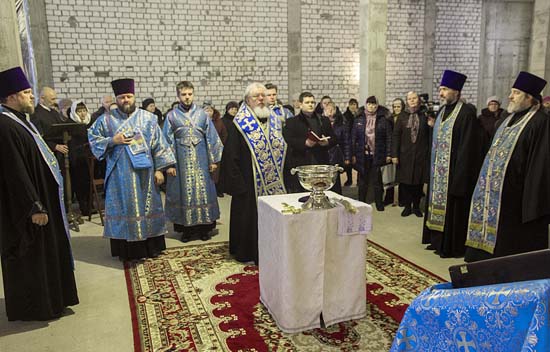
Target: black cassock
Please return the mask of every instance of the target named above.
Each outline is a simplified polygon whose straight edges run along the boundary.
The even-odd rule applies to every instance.
[[[0,245],[3,279],[8,320],[50,320],[61,316],[65,307],[78,304],[77,292],[71,259],[70,244],[65,232],[58,193],[58,186],[33,138],[25,128],[7,116],[0,113],[0,139],[2,143],[2,152],[0,156]],[[46,226],[34,225],[31,221],[31,215],[42,210],[47,212],[49,221]],[[19,113],[15,115],[26,123],[24,115]]]
[[[240,262],[246,262],[251,261],[258,262],[258,224],[257,201],[255,191],[253,168],[251,152],[244,138],[233,124],[230,124],[228,130],[228,137],[224,149],[221,162],[222,168],[221,175],[223,175],[224,191],[232,196],[231,205],[229,240],[230,253]]]
[[[519,137],[506,170],[501,199],[501,204],[496,244],[493,254],[475,248],[467,247],[465,260],[469,262],[548,248],[548,227],[550,216],[550,118],[539,110],[527,124]],[[518,113],[513,117],[508,126],[515,125],[530,109]]]
[[[448,184],[448,188],[444,232],[431,230],[431,243],[441,257],[459,257],[464,256],[470,205],[471,199],[484,158],[488,148],[488,136],[477,118],[476,109],[472,104],[464,104],[456,118],[453,128]],[[456,104],[446,107],[443,119],[448,118]]]

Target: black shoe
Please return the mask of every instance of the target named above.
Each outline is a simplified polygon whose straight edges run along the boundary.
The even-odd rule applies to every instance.
[[[190,241],[190,237],[188,235],[184,234],[182,234],[181,239],[182,242],[186,243]]]
[[[423,214],[421,210],[417,208],[416,208],[411,211],[418,217],[423,217]]]
[[[217,192],[217,197],[221,197],[220,198],[224,197],[224,193],[222,192]]]
[[[351,186],[352,185],[352,181],[351,180],[347,180],[344,184],[344,186]]]
[[[384,205],[376,205],[377,212],[378,211],[384,211]]]
[[[432,244],[429,245],[424,249],[429,250],[436,250],[436,247]]]
[[[410,207],[405,207],[401,214],[402,217],[406,217],[410,215],[411,215],[412,212]]]

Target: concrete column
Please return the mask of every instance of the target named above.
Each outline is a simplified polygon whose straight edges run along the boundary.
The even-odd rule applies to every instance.
[[[379,102],[385,102],[386,98],[386,44],[387,22],[387,0],[360,0],[359,12],[360,24],[360,67],[359,90],[359,97],[360,105],[362,105],[368,96],[373,95],[377,97]]]
[[[19,33],[18,24],[15,6],[15,1],[11,0],[0,0],[0,7],[3,11],[0,11],[0,52],[2,53],[0,56],[0,71],[17,66],[23,66]]]
[[[40,90],[44,86],[54,87],[54,83],[53,79],[51,54],[48,31],[45,0],[28,0],[28,9],[30,14],[29,19],[29,32],[33,48],[37,75],[37,85]]]
[[[532,25],[531,30],[531,38],[529,56],[529,71],[550,81],[550,0],[535,0]],[[548,86],[544,89],[545,94],[550,94],[550,88]]]
[[[287,18],[288,54],[288,97],[287,101],[291,104],[292,102],[292,98],[300,94],[302,90],[302,56],[301,33],[301,0],[288,0],[287,6],[288,20]]]
[[[423,60],[422,93],[428,93],[432,101],[438,101],[433,97],[434,89],[434,55],[435,41],[436,19],[436,0],[425,0],[424,23]]]

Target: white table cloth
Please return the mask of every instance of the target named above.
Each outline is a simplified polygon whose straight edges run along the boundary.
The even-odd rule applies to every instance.
[[[302,205],[297,199],[308,194],[305,193],[258,197],[259,255],[259,268],[260,300],[267,308],[281,330],[285,332],[292,333],[320,327],[321,312],[326,326],[343,321],[362,318],[366,313],[366,238],[365,233],[372,229],[371,220],[372,208],[367,204],[343,197],[332,192],[326,192],[327,196],[347,200],[358,209],[362,223],[362,234],[337,235],[339,212],[344,211],[342,207],[325,210],[305,211],[299,214],[282,214],[283,202],[298,208]]]

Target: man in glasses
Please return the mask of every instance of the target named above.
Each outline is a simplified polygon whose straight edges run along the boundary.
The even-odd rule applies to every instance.
[[[266,106],[266,87],[259,83],[253,83],[246,87],[243,102],[228,129],[228,138],[223,150],[222,163],[225,192],[232,196],[231,207],[229,241],[231,254],[240,262],[251,262],[258,263],[258,229],[257,196],[281,194],[286,193],[283,181],[283,164],[287,146],[283,138],[281,122],[277,115]]]

